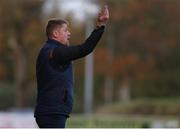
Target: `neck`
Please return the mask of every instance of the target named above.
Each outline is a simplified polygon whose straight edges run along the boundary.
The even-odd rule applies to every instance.
[[[59,43],[63,44],[64,45],[68,45],[62,41],[56,38],[52,37],[50,39],[57,41]]]

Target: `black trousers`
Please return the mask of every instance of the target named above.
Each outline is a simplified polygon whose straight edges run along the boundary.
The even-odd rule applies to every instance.
[[[65,128],[65,124],[68,117],[67,116],[59,115],[46,115],[44,116],[40,116],[36,117],[36,122],[40,129],[41,128]]]

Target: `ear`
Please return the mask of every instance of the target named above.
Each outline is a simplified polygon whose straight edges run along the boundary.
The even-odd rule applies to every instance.
[[[58,35],[58,31],[56,30],[54,30],[52,34],[54,35],[52,36],[56,38]]]

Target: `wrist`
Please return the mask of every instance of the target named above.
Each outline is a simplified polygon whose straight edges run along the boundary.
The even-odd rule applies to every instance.
[[[97,27],[106,26],[106,23],[98,22],[97,23]]]
[[[97,29],[101,28],[105,28],[105,25],[97,25],[96,28]]]

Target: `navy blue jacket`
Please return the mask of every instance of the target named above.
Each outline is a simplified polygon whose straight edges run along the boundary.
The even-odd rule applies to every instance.
[[[48,40],[41,49],[37,59],[36,66],[37,88],[37,103],[35,109],[34,115],[35,117],[44,115],[53,114],[59,114],[69,116],[72,110],[73,102],[73,74],[72,61],[74,60],[85,56],[92,52],[95,47],[100,39],[102,35],[104,30],[104,26],[101,26],[93,31],[83,44],[78,45],[74,46],[68,46],[64,45],[61,43],[52,39],[48,39]]]

